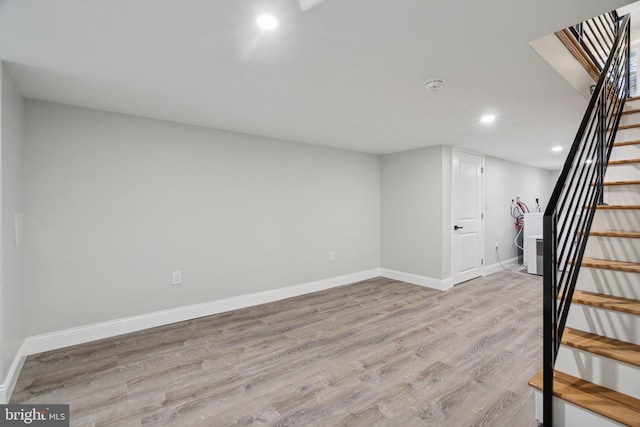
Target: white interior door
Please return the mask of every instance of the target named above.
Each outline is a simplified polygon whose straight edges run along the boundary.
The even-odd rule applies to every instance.
[[[484,246],[483,229],[483,174],[484,156],[455,149],[452,152],[452,228],[451,232],[452,240],[451,244],[452,252],[451,260],[452,266],[452,283],[457,284],[478,277],[482,275]]]

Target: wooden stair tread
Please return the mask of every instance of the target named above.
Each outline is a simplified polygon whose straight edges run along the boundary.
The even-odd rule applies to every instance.
[[[554,395],[564,400],[628,426],[636,427],[640,426],[640,399],[635,398],[572,376],[559,371],[554,371]],[[543,373],[541,369],[529,382],[530,386],[541,391],[543,384]]]
[[[624,130],[628,129],[639,128],[640,127],[640,123],[637,124],[621,125],[618,126],[618,130]],[[608,129],[611,130],[613,129]]]
[[[628,97],[626,100],[626,102],[631,102],[635,101],[640,100],[640,96],[637,96],[633,97]]]
[[[626,110],[621,113],[624,115],[626,115],[640,113],[640,109],[629,109],[631,110]]]
[[[604,237],[621,238],[640,238],[640,232],[621,231],[607,230],[591,230],[589,233],[590,236]]]
[[[606,260],[584,257],[582,261],[582,267],[598,268],[612,270],[629,272],[640,273],[640,263],[625,262],[621,261]]]
[[[640,315],[640,301],[633,299],[602,294],[575,289],[572,301],[583,305],[587,305],[636,315]]]
[[[599,205],[598,204],[597,209],[606,210],[622,210],[627,209],[631,210],[640,209],[640,205]]]
[[[640,185],[640,180],[630,180],[626,181],[614,181],[604,182],[603,185],[606,186],[626,185]]]
[[[622,341],[566,327],[564,331],[562,341],[563,345],[568,346],[632,365],[640,367],[640,346],[636,344]]]
[[[640,140],[632,140],[628,141],[615,142],[613,147],[618,147],[631,145],[635,145],[640,144]]]
[[[640,159],[636,158],[636,159],[610,160],[608,164],[610,166],[625,165],[629,164],[640,163]]]

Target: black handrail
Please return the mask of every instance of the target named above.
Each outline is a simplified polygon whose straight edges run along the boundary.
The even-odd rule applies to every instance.
[[[553,426],[552,404],[553,400],[553,371],[584,253],[589,233],[597,205],[602,203],[604,177],[625,101],[629,93],[629,70],[630,20],[628,15],[613,21],[611,48],[604,63],[600,77],[543,217],[544,287],[543,305],[544,309],[543,404],[543,425]]]

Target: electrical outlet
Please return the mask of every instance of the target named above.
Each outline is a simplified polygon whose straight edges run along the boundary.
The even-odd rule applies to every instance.
[[[329,254],[329,261],[334,262],[335,260],[335,253],[334,251],[330,251]]]
[[[176,285],[181,284],[181,271],[173,271],[172,274],[172,285]]]

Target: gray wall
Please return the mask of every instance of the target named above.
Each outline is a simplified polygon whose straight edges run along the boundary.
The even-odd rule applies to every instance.
[[[15,244],[14,218],[16,213],[24,213],[23,198],[23,180],[25,152],[25,109],[24,100],[2,63],[1,70],[1,130],[1,145],[2,237],[2,263],[0,293],[2,300],[2,329],[0,339],[2,346],[2,371],[0,378],[4,379],[26,336],[24,304],[23,273],[23,244]]]
[[[27,100],[27,159],[26,200],[28,213],[25,278],[27,293],[28,335],[33,335],[195,303],[252,293],[375,268],[380,266],[380,160],[377,156],[280,141],[38,101]],[[170,286],[171,270],[182,270],[183,285]],[[336,262],[328,262],[329,251],[336,252]]]
[[[393,154],[382,156],[381,163],[382,182],[381,189],[381,267],[438,279],[443,279],[443,234],[442,230],[443,218],[443,186],[443,145]]]
[[[382,228],[381,234],[382,240],[382,267],[437,279],[445,279],[451,277],[451,164],[452,148],[448,146],[438,146],[382,156],[381,214]],[[485,157],[485,266],[497,263],[494,244],[498,240],[500,257],[503,261],[518,256],[513,242],[516,234],[510,212],[510,201],[518,194],[533,212],[537,196],[540,200],[542,210],[546,206],[556,174],[543,169],[523,165],[491,157]]]
[[[555,179],[555,174],[550,171],[486,156],[485,162],[485,265],[493,264],[497,262],[495,247],[495,242],[498,241],[500,258],[504,261],[517,256],[517,250],[513,243],[517,233],[510,213],[511,201],[516,195],[520,195],[522,200],[529,208],[531,212],[535,212],[535,199],[539,198],[542,212],[546,207]]]
[[[38,101],[27,100],[26,231],[25,273],[27,336],[191,304],[247,294],[381,267],[437,279],[450,278],[450,209],[451,147],[437,146],[380,157],[189,126]],[[519,193],[532,209],[535,196],[546,206],[553,173],[486,156],[485,265],[495,263],[494,241],[498,240],[503,260],[516,255],[512,242],[515,235],[509,211],[511,197]],[[172,270],[182,270],[183,285],[170,286]],[[336,262],[328,262],[328,251],[336,252]]]
[[[451,237],[452,233],[451,212],[451,204],[452,158],[452,146],[442,146],[442,208],[442,253],[443,261],[441,266],[442,272],[441,277],[446,279],[451,277]]]

